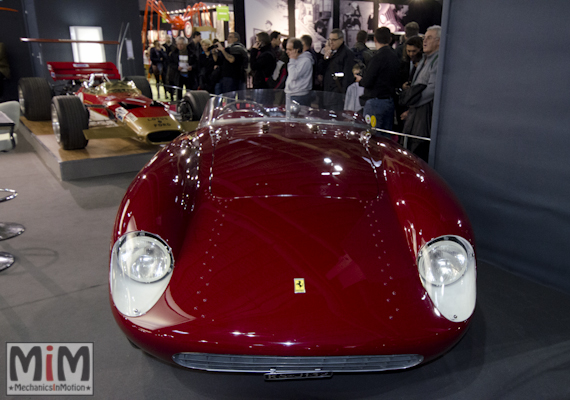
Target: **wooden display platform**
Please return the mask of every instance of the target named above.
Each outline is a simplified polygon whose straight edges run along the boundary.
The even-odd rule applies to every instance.
[[[150,145],[127,138],[100,139],[90,140],[86,148],[81,150],[62,150],[57,142],[53,133],[51,121],[30,121],[21,116],[18,132],[26,138],[49,169],[63,181],[106,175],[139,171],[153,156],[161,147],[157,145]]]

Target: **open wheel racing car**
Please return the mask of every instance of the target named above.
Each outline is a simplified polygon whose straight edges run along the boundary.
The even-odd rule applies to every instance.
[[[22,78],[19,83],[19,97],[22,113],[28,120],[38,120],[51,119],[54,133],[59,144],[65,150],[85,149],[89,139],[119,138],[130,137],[149,144],[166,144],[184,132],[195,129],[209,95],[206,91],[188,91],[180,109],[185,111],[176,118],[167,105],[153,100],[149,84],[144,77],[128,77],[122,81],[116,67],[111,63],[73,63],[53,62],[47,64],[54,81],[64,80],[68,84],[51,87],[45,78]],[[65,94],[51,97],[54,92]]]

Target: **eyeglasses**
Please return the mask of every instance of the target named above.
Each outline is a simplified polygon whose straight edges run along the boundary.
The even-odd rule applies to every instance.
[[[336,41],[341,40],[341,38],[329,38],[329,41]]]

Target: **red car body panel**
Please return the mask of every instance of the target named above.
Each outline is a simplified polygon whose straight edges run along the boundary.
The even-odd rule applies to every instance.
[[[221,128],[201,128],[193,136],[183,135],[159,152],[134,180],[119,208],[111,244],[127,232],[142,230],[157,234],[171,246],[175,262],[172,279],[158,303],[143,316],[125,317],[112,305],[114,317],[125,334],[142,349],[167,361],[179,352],[295,356],[394,354],[421,354],[428,361],[450,349],[464,334],[471,320],[455,323],[440,315],[420,281],[416,255],[423,244],[442,235],[459,235],[474,244],[470,225],[457,199],[431,168],[389,140],[362,142],[360,135],[347,128],[321,127],[318,132],[302,124],[272,123],[268,131],[259,123],[239,123]],[[305,278],[306,293],[294,293],[294,279]]]
[[[125,93],[115,93],[104,96],[92,94],[85,91],[82,86],[77,93],[81,97],[84,104],[91,105],[102,105],[114,111],[119,107],[121,107],[121,103],[128,104],[141,107],[130,110],[134,115],[138,117],[167,116],[169,115],[164,107],[150,107],[153,101],[153,100],[146,97],[141,94]],[[92,108],[92,110],[108,117],[107,111],[103,108]]]

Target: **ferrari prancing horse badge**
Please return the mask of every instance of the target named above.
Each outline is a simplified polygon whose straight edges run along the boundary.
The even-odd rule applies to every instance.
[[[304,278],[295,278],[294,281],[294,292],[297,293],[306,293],[305,284]]]

